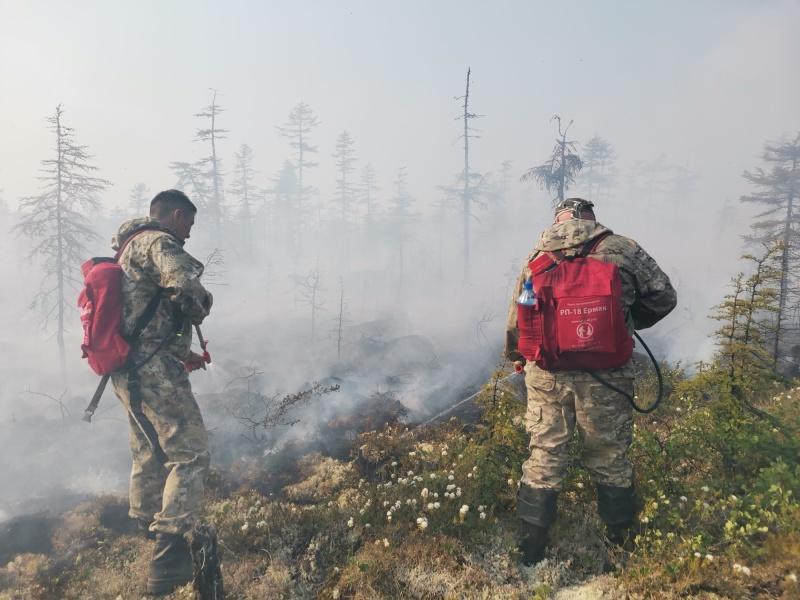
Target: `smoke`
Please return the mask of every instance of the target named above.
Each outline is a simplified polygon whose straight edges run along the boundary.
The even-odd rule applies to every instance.
[[[634,9],[622,21],[610,10],[519,7],[521,16],[468,7],[460,18],[448,10],[431,8],[423,27],[413,10],[393,14],[396,30],[373,8],[357,4],[351,17],[327,8],[300,33],[320,62],[282,63],[296,39],[258,29],[289,21],[262,8],[251,18],[234,10],[218,17],[256,28],[258,35],[242,36],[220,31],[212,54],[205,35],[166,47],[113,38],[121,33],[101,25],[119,20],[111,7],[89,15],[84,8],[53,7],[46,17],[14,5],[0,22],[0,78],[12,82],[2,100],[12,108],[0,112],[5,141],[0,150],[0,187],[9,206],[37,190],[36,168],[52,152],[43,119],[63,99],[67,120],[115,186],[103,199],[106,211],[91,218],[101,239],[90,250],[97,255],[109,254],[108,240],[125,217],[128,190],[142,180],[153,192],[175,185],[169,162],[207,157],[207,148],[189,142],[201,123],[191,116],[209,101],[205,90],[212,83],[221,89],[221,127],[231,131],[218,147],[229,182],[240,143],[253,145],[257,185],[264,190],[292,152],[274,131],[300,97],[311,103],[322,122],[312,138],[320,168],[308,170],[306,183],[316,188],[298,231],[292,234],[271,208],[272,196],[259,193],[253,205],[253,250],[248,247],[233,197],[228,195],[225,225],[217,231],[200,210],[187,250],[204,262],[218,248],[222,259],[206,276],[216,302],[203,330],[215,362],[192,378],[221,460],[234,461],[245,432],[231,411],[244,393],[242,377],[256,369],[252,391],[271,396],[305,390],[315,381],[340,384],[340,391],[318,397],[294,414],[299,423],[279,428],[275,444],[319,436],[332,418],[361,410],[375,393],[392,393],[410,410],[409,420],[422,419],[474,391],[500,362],[510,290],[524,260],[551,218],[549,195],[518,181],[520,173],[545,159],[553,139],[552,113],[575,120],[569,136],[582,144],[598,133],[616,147],[616,176],[596,202],[598,219],[617,233],[636,239],[669,274],[680,296],[677,310],[643,336],[660,357],[690,365],[711,355],[714,323],[706,317],[735,271],[751,214],[737,204],[747,187],[739,174],[757,165],[762,143],[798,129],[797,6],[778,2],[769,7],[715,6],[711,15],[725,22],[718,33],[701,31],[710,8]],[[43,315],[29,307],[40,286],[40,265],[26,259],[32,243],[9,233],[19,216],[11,209],[0,209],[0,281],[0,342],[4,348],[0,392],[0,479],[0,517],[82,494],[125,489],[129,465],[126,416],[109,389],[91,426],[79,421],[97,380],[80,358],[78,313],[69,315],[67,387],[61,384],[52,325],[42,328]],[[473,69],[472,105],[484,118],[471,147],[472,168],[492,192],[467,215],[471,237],[468,276],[463,249],[463,216],[440,186],[453,186],[463,160],[455,95],[461,93],[468,59]],[[362,204],[343,222],[335,210],[334,139],[344,128],[353,133],[359,168],[370,161],[377,169],[377,226],[367,232]],[[389,209],[397,169],[405,165],[414,218],[401,235]],[[130,31],[153,30],[155,39],[175,40],[172,23],[133,10]],[[300,284],[312,272],[320,277],[312,337],[312,310]],[[171,16],[206,28],[211,18],[186,6]],[[146,74],[124,47],[139,49],[154,67]],[[563,34],[546,23],[571,22],[577,31],[565,45]],[[80,34],[73,40],[57,24],[69,15]],[[581,178],[568,194],[590,196],[596,192]],[[449,43],[473,28],[484,32],[480,39]],[[86,70],[48,70],[64,63],[87,65]],[[500,167],[505,160],[513,163],[505,180]],[[420,48],[408,47],[412,29]],[[252,47],[257,38],[275,47]]]

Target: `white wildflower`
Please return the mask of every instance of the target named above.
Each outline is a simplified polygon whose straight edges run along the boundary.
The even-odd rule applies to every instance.
[[[710,562],[714,560],[714,556],[710,554],[706,554],[704,557],[705,560]]]
[[[640,518],[640,521],[645,524],[649,523],[649,518],[645,516],[644,516]]]
[[[485,520],[487,515],[486,514],[485,512],[480,512],[479,517],[481,520]]]
[[[697,558],[701,558],[701,556],[702,556],[700,552],[694,552],[694,557]]]
[[[434,502],[433,505],[434,509],[439,509],[441,505],[439,502]]]
[[[704,486],[701,487],[701,490],[704,492],[709,492],[709,487],[704,485]]]
[[[428,527],[428,522],[426,518],[424,517],[419,517],[421,518],[417,518],[416,522],[419,529],[423,531]]]
[[[347,522],[347,526],[350,528],[354,527],[354,520],[351,516]]]
[[[582,482],[578,482],[576,485],[578,489],[582,489],[584,488],[584,484]],[[512,481],[514,480],[510,480],[508,481]]]
[[[423,491],[422,489],[421,494],[422,498],[427,498],[429,494],[429,492],[428,488],[423,488]]]
[[[683,504],[684,503],[688,501],[688,498],[685,496],[680,496],[680,500]]]
[[[399,464],[395,461],[394,460],[391,464],[392,467],[395,467]]]
[[[265,520],[261,520],[256,523],[256,527],[260,529],[262,529],[266,527],[267,526],[267,522]]]
[[[387,538],[383,538],[383,544],[385,548],[388,548],[390,544]]]
[[[466,516],[469,511],[469,506],[465,504],[466,505],[462,505],[459,511],[459,520],[463,522]]]
[[[249,522],[246,521],[240,528],[242,532],[247,532],[249,528]]]
[[[798,578],[796,574],[792,572],[793,573],[789,573],[786,578],[787,580],[793,583],[797,583],[798,579]]]
[[[449,482],[454,480],[454,475],[450,474],[448,477]]]
[[[338,600],[340,595],[339,589],[338,588],[334,588],[332,592],[332,596],[333,600]]]

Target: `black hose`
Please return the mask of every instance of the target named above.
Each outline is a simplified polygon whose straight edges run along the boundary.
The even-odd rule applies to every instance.
[[[640,413],[647,414],[653,412],[659,405],[663,397],[663,379],[661,371],[657,361],[647,345],[637,332],[633,333],[642,345],[653,363],[657,375],[659,388],[656,401],[650,407],[644,408],[639,407],[635,402],[634,397],[618,387],[603,379],[592,371],[587,371],[594,379],[610,389],[622,395],[628,399],[633,409]]]

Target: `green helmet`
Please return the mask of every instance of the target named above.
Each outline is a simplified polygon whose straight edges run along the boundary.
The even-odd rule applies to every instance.
[[[568,198],[559,202],[555,208],[555,214],[556,216],[563,212],[568,211],[572,213],[573,218],[580,219],[582,212],[587,210],[593,212],[594,205],[591,201],[576,197],[574,198]]]

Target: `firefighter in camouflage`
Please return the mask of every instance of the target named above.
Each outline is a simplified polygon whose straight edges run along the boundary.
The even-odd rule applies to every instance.
[[[194,223],[196,208],[186,195],[176,190],[168,190],[155,196],[151,204],[150,217],[131,220],[123,224],[113,242],[114,249],[120,248],[130,236],[136,234],[118,259],[123,272],[123,334],[130,336],[147,305],[156,295],[160,295],[155,311],[137,339],[133,340],[126,370],[113,375],[113,389],[127,411],[130,424],[130,442],[133,462],[130,480],[130,514],[156,543],[148,580],[148,591],[152,594],[164,594],[192,579],[192,561],[185,535],[192,528],[199,509],[209,462],[207,433],[189,381],[188,370],[204,366],[203,358],[191,351],[192,325],[201,323],[211,310],[212,296],[200,283],[203,265],[184,250],[183,246]]]
[[[569,448],[576,426],[582,439],[582,463],[596,483],[599,513],[606,525],[608,537],[612,542],[621,543],[636,514],[632,467],[627,455],[632,440],[632,407],[625,397],[602,384],[583,371],[545,371],[532,362],[527,363],[518,350],[517,301],[525,281],[532,276],[527,265],[542,252],[560,251],[565,256],[577,256],[589,241],[605,234],[588,256],[618,265],[621,282],[624,312],[629,332],[650,327],[668,314],[676,306],[676,293],[667,276],[650,256],[633,240],[613,233],[594,219],[593,203],[572,197],[557,204],[554,224],[544,232],[525,264],[514,289],[507,322],[506,357],[525,369],[527,396],[526,427],[530,435],[531,457],[524,463],[516,510],[523,529],[521,548],[525,564],[534,564],[543,558],[549,528],[555,520],[557,497],[569,463]],[[634,369],[629,362],[621,368],[597,371],[604,380],[633,395]]]

